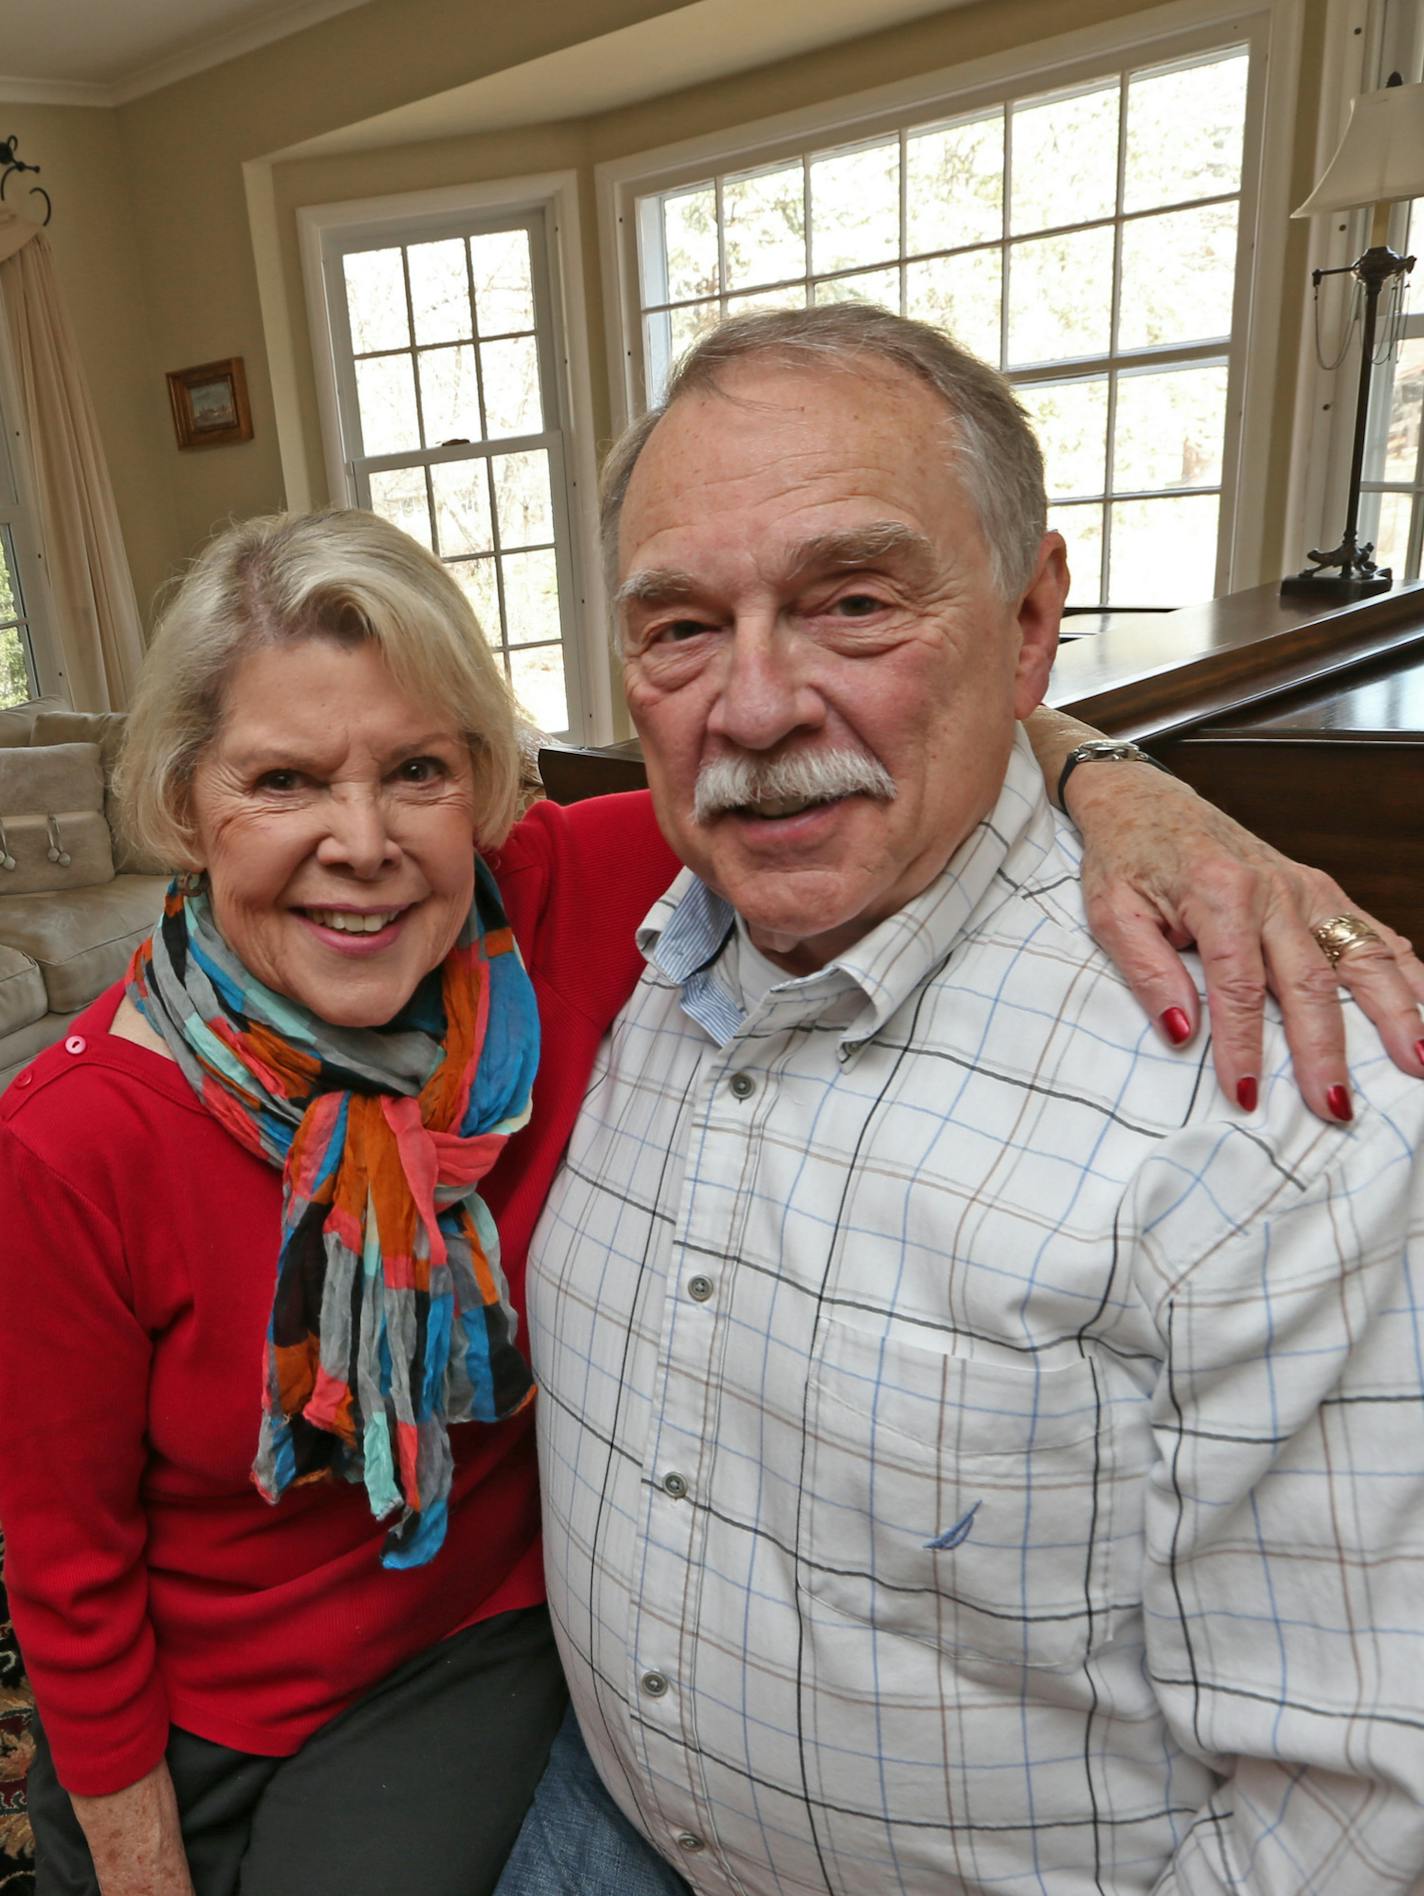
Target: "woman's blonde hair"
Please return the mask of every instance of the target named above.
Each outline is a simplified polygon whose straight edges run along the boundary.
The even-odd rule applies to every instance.
[[[182,577],[162,613],[128,719],[115,784],[128,836],[145,851],[173,867],[196,867],[190,793],[199,758],[222,725],[225,695],[235,669],[249,653],[317,637],[349,645],[373,642],[402,692],[448,713],[469,745],[475,776],[477,840],[486,848],[502,843],[516,814],[521,775],[514,706],[505,678],[462,591],[436,556],[372,512],[335,508],[323,512],[260,517],[233,524],[215,536]]]

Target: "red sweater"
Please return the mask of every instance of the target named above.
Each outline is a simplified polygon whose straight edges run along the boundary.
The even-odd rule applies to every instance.
[[[274,1286],[281,1175],[236,1144],[197,1102],[175,1063],[106,1033],[123,991],[116,986],[73,1021],[68,1038],[39,1056],[0,1099],[0,1287],[8,1392],[0,1487],[12,1611],[62,1783],[80,1795],[113,1792],[140,1778],[162,1757],[170,1722],[212,1741],[263,1755],[284,1755],[409,1657],[473,1621],[543,1599],[532,1417],[452,1429],[455,1468],[447,1544],[426,1568],[391,1572],[378,1564],[385,1528],[371,1517],[362,1488],[319,1484],[294,1490],[271,1508],[249,1481],[259,1422],[262,1350]],[[642,793],[561,808],[538,804],[493,863],[538,996],[543,1046],[530,1126],[516,1136],[485,1183],[514,1303],[523,1317],[526,1248],[582,1097],[596,1046],[642,969],[632,931],[676,871]]]

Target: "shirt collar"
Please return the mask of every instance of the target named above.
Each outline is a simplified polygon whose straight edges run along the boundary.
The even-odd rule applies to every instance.
[[[767,1004],[787,995],[821,996],[830,976],[841,989],[847,977],[863,992],[866,1002],[840,1036],[843,1051],[873,1037],[924,979],[945,961],[961,939],[1014,892],[1049,847],[1054,827],[1040,772],[1021,727],[1017,732],[999,797],[989,815],[974,828],[944,869],[926,889],[821,970],[771,991]],[[739,996],[717,978],[716,964],[737,919],[730,905],[685,868],[637,929],[637,944],[652,968],[681,990],[681,1006],[722,1045],[746,1024]],[[1011,873],[1004,873],[1011,851],[1015,858]]]

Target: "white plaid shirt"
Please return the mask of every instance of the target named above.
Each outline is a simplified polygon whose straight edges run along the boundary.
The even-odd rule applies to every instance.
[[[1305,1113],[1272,1028],[1257,1117],[1227,1111],[1205,1054],[1163,1049],[1083,927],[1072,833],[1055,821],[1022,741],[997,806],[931,888],[822,972],[775,987],[746,1018],[727,974],[730,911],[686,872],[644,924],[648,970],[606,1045],[532,1252],[530,1286],[551,1605],[580,1722],[601,1771],[627,1813],[700,1892],[1041,1892],[1240,1891],[1346,1896],[1411,1888],[1424,1871],[1424,1188],[1419,1157],[1424,1091],[1358,1038],[1355,1124],[1332,1128]]]

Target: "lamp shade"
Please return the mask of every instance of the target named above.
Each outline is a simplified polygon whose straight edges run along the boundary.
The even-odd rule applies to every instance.
[[[1388,87],[1356,98],[1342,141],[1311,195],[1292,215],[1302,217],[1424,195],[1424,83]]]

